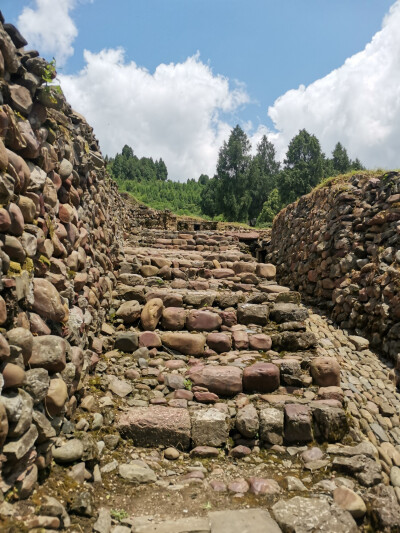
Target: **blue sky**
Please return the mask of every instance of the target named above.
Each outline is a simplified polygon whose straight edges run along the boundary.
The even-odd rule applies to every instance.
[[[369,166],[396,166],[396,150],[382,146],[399,131],[388,122],[398,122],[399,90],[391,80],[390,94],[386,94],[386,77],[398,76],[393,70],[397,67],[400,45],[394,27],[400,16],[399,1],[385,0],[181,0],[2,0],[2,11],[8,21],[16,24],[44,56],[57,56],[61,82],[67,96],[77,110],[82,112],[94,126],[104,152],[113,155],[127,141],[138,155],[163,156],[173,179],[196,177],[203,171],[212,174],[220,145],[238,121],[245,128],[255,146],[263,133],[267,133],[275,143],[281,157],[292,135],[304,126],[319,137],[324,150],[329,151],[337,140],[344,142],[353,157],[367,158]],[[381,30],[383,19],[393,6],[385,35],[369,45],[375,34]],[[375,128],[378,145],[371,137],[359,140],[360,131],[369,126]],[[377,118],[382,103],[385,111],[384,121]],[[359,61],[347,59],[364,52]],[[365,113],[370,117],[369,125],[365,123]],[[380,76],[377,80],[377,54]],[[350,121],[357,126],[349,130]],[[390,107],[393,117],[387,116]]]

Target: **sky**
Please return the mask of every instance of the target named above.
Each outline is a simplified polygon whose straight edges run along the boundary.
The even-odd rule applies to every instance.
[[[254,150],[264,133],[275,145],[278,156],[282,161],[291,138],[303,127],[317,136],[325,153],[329,155],[338,140],[344,145],[352,158],[358,157],[368,168],[400,168],[400,0],[112,0],[2,0],[0,7],[7,21],[15,24],[32,46],[48,59],[56,57],[58,76],[67,99],[76,110],[84,115],[94,129],[104,155],[114,156],[126,143],[132,147],[136,155],[165,159],[171,179],[180,180],[214,174],[220,147],[235,125],[239,124],[248,134]]]

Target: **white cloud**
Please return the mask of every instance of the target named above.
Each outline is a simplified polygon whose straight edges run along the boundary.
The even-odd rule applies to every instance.
[[[198,54],[181,63],[161,64],[151,73],[132,62],[127,62],[122,49],[111,49],[95,54],[88,51],[83,52],[86,64],[83,70],[74,75],[60,76],[62,86],[68,100],[75,109],[83,114],[94,128],[104,152],[111,155],[121,151],[124,144],[130,145],[138,156],[162,157],[167,164],[170,178],[177,179],[197,178],[202,172],[213,176],[220,146],[229,134],[231,127],[221,115],[233,113],[250,100],[242,85],[231,88],[227,78],[213,73],[210,67],[201,61]]]
[[[72,45],[78,34],[77,28],[70,15],[76,4],[76,0],[35,0],[35,6],[33,9],[29,7],[25,7],[18,19],[18,27],[23,35],[27,39],[30,46],[38,48],[41,54],[50,57],[55,56],[58,66],[62,66],[71,55],[73,54],[74,50]]]
[[[396,168],[400,166],[400,152],[399,148],[400,126],[400,0],[397,0],[384,20],[382,30],[377,33],[363,51],[347,59],[343,65],[325,77],[316,81],[307,87],[301,86],[296,90],[291,90],[276,100],[268,112],[278,133],[274,137],[279,153],[283,154],[289,141],[303,127],[318,137],[324,150],[330,153],[337,141],[343,142],[352,157],[359,157],[363,163],[370,167]]]

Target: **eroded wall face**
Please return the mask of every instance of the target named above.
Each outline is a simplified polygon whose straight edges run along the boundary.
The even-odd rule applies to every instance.
[[[284,209],[274,221],[271,243],[269,250],[269,259],[276,264],[280,280],[302,292],[304,299],[329,308],[335,321],[345,328],[358,330],[372,339],[372,345],[392,358],[397,358],[400,351],[400,173],[393,172],[381,175],[361,174],[320,188]]]

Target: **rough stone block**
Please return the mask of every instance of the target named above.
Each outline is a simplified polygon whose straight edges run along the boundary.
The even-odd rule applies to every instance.
[[[162,445],[166,447],[171,446],[177,447],[183,449],[188,449],[190,445],[191,427],[191,423],[189,414],[187,410],[161,406],[155,406],[151,407],[140,407],[132,408],[122,414],[118,417],[116,425],[122,436],[132,439],[137,446],[155,446]]]
[[[197,411],[193,411],[191,415],[192,427],[192,440],[194,446],[206,446],[217,447],[222,446],[226,443],[229,436],[229,426],[225,414],[214,408],[202,409]]]

